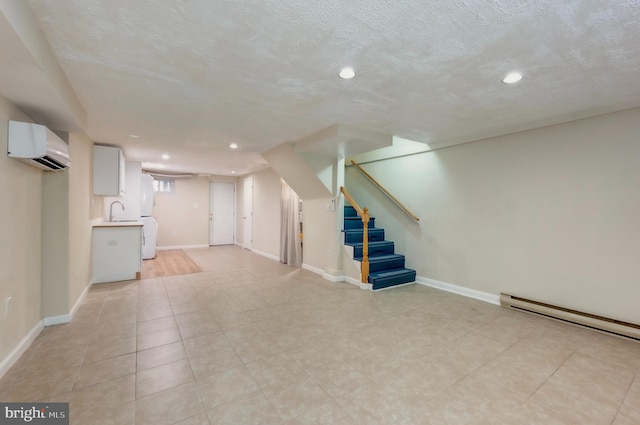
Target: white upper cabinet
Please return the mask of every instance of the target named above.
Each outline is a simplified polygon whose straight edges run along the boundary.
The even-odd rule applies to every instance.
[[[93,192],[95,195],[116,196],[123,196],[125,192],[125,165],[124,156],[121,149],[117,147],[94,145],[94,167]]]

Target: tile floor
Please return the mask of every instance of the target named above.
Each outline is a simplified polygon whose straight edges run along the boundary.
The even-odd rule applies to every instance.
[[[330,283],[309,272],[285,266],[234,246],[187,251],[204,272],[200,273],[136,281],[94,285],[71,323],[47,328],[0,382],[1,401],[70,401],[72,424],[162,425],[319,424],[457,424],[608,424],[623,425],[640,424],[640,344],[514,311],[418,285],[371,293],[344,283]]]

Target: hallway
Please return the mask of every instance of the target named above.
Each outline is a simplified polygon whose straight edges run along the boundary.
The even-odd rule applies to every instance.
[[[166,425],[315,424],[412,424],[604,424],[627,425],[640,423],[640,344],[417,285],[373,293],[345,283],[331,283],[306,270],[292,268],[234,246],[184,250],[201,269],[200,273],[94,285],[71,323],[46,328],[0,383],[0,401],[70,401],[71,424]]]

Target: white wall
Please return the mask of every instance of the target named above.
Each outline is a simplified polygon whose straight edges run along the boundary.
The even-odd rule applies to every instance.
[[[318,270],[324,273],[336,276],[342,275],[342,262],[341,231],[342,227],[337,218],[343,216],[336,210],[327,209],[333,198],[322,198],[324,199],[303,200],[303,261],[304,267],[310,266],[313,270]]]
[[[155,205],[153,209],[153,216],[158,220],[158,247],[165,247],[209,245],[209,180],[204,176],[191,179],[175,180],[175,193],[165,193],[155,192]]]
[[[92,230],[91,221],[102,217],[103,197],[99,196],[93,196],[93,143],[86,135],[78,133],[69,133],[69,139],[70,151],[72,159],[72,166],[69,170],[69,266],[69,297],[68,306],[72,309],[91,281],[91,244]]]
[[[142,180],[141,179],[142,173],[141,162],[125,161],[125,192],[123,197],[104,197],[104,209],[103,216],[105,220],[109,220],[110,211],[110,207],[113,202],[118,201],[124,205],[124,210],[119,204],[113,205],[112,211],[114,220],[122,220],[139,219],[141,215],[141,200],[142,196],[141,189]]]
[[[240,177],[237,184],[237,204],[236,239],[238,244],[242,244],[244,236],[243,222],[244,210],[244,178],[253,177],[253,219],[252,250],[278,258],[280,254],[280,210],[281,180],[279,175],[271,168],[259,172]]]
[[[399,251],[407,256],[408,267],[417,269],[417,275],[493,294],[504,292],[640,324],[640,284],[640,189],[640,108],[475,142],[411,156],[366,164],[363,168],[421,217],[421,225],[416,225],[350,167],[347,172],[347,187],[361,206],[368,206],[377,220],[376,224],[387,229],[387,238],[395,241]]]
[[[0,249],[0,363],[40,321],[41,284],[41,172],[35,168],[6,156],[8,119],[32,121],[5,97],[0,96],[0,163],[0,194],[2,198],[0,205],[0,224],[1,228]],[[7,297],[13,297],[13,309],[7,317],[4,313],[4,305]]]

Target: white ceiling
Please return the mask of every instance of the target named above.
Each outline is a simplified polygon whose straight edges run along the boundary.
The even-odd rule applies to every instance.
[[[31,9],[88,117],[86,131],[95,142],[123,145],[128,160],[162,162],[161,153],[171,154],[165,170],[218,174],[242,174],[266,166],[259,153],[284,142],[295,141],[337,123],[427,143],[434,148],[640,106],[640,2],[636,0],[563,0],[513,1],[334,0],[312,1],[290,0],[134,0],[29,0]],[[500,81],[511,70],[521,71],[526,78],[513,86]],[[352,66],[359,75],[345,82],[336,75],[342,66]],[[236,152],[227,149],[231,141],[241,146]]]

